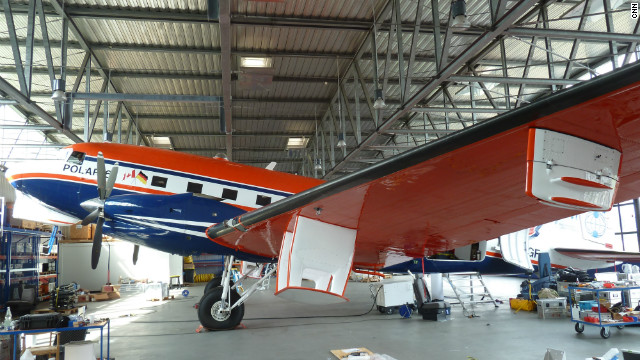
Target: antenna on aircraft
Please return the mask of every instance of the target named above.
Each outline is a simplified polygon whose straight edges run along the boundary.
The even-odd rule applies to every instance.
[[[226,154],[224,153],[216,153],[216,155],[212,158],[226,160],[228,161],[228,158]]]

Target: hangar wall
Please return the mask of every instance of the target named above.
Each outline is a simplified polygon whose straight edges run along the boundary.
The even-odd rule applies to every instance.
[[[133,244],[128,242],[103,242],[99,265],[96,269],[92,271],[90,261],[92,243],[61,243],[59,250],[59,284],[67,284],[75,281],[82,288],[98,292],[108,281],[108,273],[112,284],[117,284],[120,278],[126,279],[139,280],[147,279],[151,282],[159,281],[164,282],[169,282],[169,275],[182,275],[182,257],[162,252],[145,247],[140,247],[138,262],[134,266],[132,260]]]

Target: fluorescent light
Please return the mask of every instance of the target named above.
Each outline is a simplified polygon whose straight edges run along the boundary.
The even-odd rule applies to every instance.
[[[171,147],[171,141],[169,137],[159,136],[153,136],[151,139],[155,147],[162,148],[170,149]]]
[[[272,58],[252,57],[241,57],[241,67],[250,68],[270,68],[272,65]]]
[[[309,140],[310,139],[302,137],[300,138],[294,137],[290,137],[288,140],[287,147],[285,148],[290,149],[299,149],[306,148]]]

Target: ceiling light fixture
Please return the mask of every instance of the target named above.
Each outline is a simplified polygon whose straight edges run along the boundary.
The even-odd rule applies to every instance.
[[[272,58],[262,57],[241,57],[241,67],[248,68],[268,68],[272,67]]]
[[[53,90],[52,94],[51,99],[56,102],[60,102],[66,100],[66,96],[64,91],[65,89],[65,80],[61,79],[55,79],[52,84],[52,88]]]
[[[288,138],[288,141],[286,149],[301,149],[306,148],[307,144],[308,144],[309,138],[301,137],[292,137]]]
[[[466,4],[465,0],[454,0],[451,5],[451,15],[453,19],[451,26],[453,27],[466,29],[470,27],[471,25],[467,19],[466,10]]]
[[[172,147],[171,141],[169,137],[161,136],[152,136],[151,139],[156,148],[160,148],[167,149],[171,149]]]
[[[338,142],[336,146],[339,148],[346,148],[347,145],[345,139],[344,140],[344,136],[341,132],[339,135],[338,133]]]
[[[375,92],[375,100],[373,106],[374,109],[379,110],[386,108],[386,104],[383,97],[383,90],[381,89],[376,89]]]

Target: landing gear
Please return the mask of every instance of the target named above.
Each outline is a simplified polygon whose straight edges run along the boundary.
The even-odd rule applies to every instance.
[[[208,292],[204,294],[200,301],[198,309],[198,317],[201,324],[205,327],[212,330],[223,330],[232,329],[239,325],[244,315],[244,305],[243,303],[236,307],[233,307],[241,297],[237,292],[233,291],[229,293],[229,299],[222,299],[223,287],[219,286],[212,289]]]
[[[217,287],[221,287],[222,281],[222,277],[218,277],[209,281],[206,285],[204,290],[204,294],[206,294],[210,291]],[[230,280],[230,286],[233,286],[234,284],[232,280]]]
[[[244,315],[244,301],[266,282],[276,270],[275,266],[240,296],[237,291],[234,290],[235,286],[230,278],[231,269],[233,264],[234,256],[229,256],[225,258],[225,264],[222,276],[219,279],[221,286],[217,286],[205,291],[203,296],[200,301],[198,309],[198,317],[203,327],[213,330],[225,330],[232,329],[239,325]],[[212,283],[210,282],[207,287]]]

